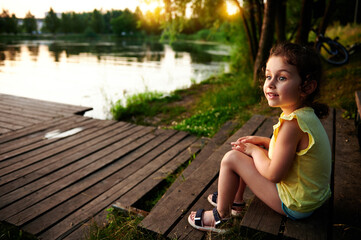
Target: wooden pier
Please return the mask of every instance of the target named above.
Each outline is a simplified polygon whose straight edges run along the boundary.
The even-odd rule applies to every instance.
[[[0,220],[17,226],[41,239],[78,239],[84,234],[81,226],[95,216],[101,214],[115,202],[121,202],[130,207],[162,182],[162,180],[188,160],[203,147],[203,140],[180,131],[158,129],[154,127],[139,126],[129,123],[83,117],[82,114],[92,108],[74,106],[0,94]]]

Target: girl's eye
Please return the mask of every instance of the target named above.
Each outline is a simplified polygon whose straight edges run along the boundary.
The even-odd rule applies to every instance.
[[[280,76],[279,79],[281,81],[285,81],[286,79],[286,77]]]
[[[266,76],[266,80],[271,80],[271,76]]]

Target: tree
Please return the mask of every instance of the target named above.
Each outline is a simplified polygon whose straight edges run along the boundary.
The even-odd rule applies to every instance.
[[[66,34],[72,32],[73,32],[72,21],[72,13],[62,13],[61,15],[60,28],[62,32]]]
[[[122,14],[116,18],[112,19],[111,22],[114,33],[115,33],[120,36],[121,35],[124,33],[128,33],[136,31],[137,27],[136,25],[137,21],[135,14],[131,13],[127,8],[126,10],[124,10]]]
[[[60,26],[60,21],[56,14],[52,8],[50,8],[50,10],[47,14],[44,21],[44,27],[50,32],[54,34],[57,32]]]
[[[32,34],[32,33],[37,31],[37,23],[34,15],[32,15],[30,11],[26,14],[26,15],[23,22],[23,27],[25,32],[28,33]]]
[[[92,13],[90,25],[91,27],[95,33],[104,33],[105,31],[105,23],[102,15],[101,12],[96,9],[94,9],[93,13]]]
[[[15,35],[18,31],[18,19],[17,19],[15,14],[10,15],[8,10],[4,10],[3,8],[3,12],[0,15],[0,33],[15,33]]]
[[[308,42],[308,37],[311,26],[312,14],[313,4],[313,0],[303,0],[302,5],[301,16],[299,24],[299,26],[296,38],[296,42],[302,44],[304,44]]]

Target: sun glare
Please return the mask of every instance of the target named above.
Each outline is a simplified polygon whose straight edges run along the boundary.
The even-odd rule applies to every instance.
[[[163,5],[158,1],[144,1],[146,2],[142,2],[139,6],[139,7],[143,13],[145,13],[149,11],[152,12],[154,12],[157,7],[163,7]]]
[[[237,8],[236,4],[231,1],[226,1],[226,3],[227,11],[228,15],[234,15],[238,13],[239,11],[238,6]]]

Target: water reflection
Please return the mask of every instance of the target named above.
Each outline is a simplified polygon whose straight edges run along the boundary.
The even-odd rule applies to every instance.
[[[177,43],[172,47],[168,45],[155,42],[126,41],[90,42],[58,41],[24,41],[0,44],[0,92],[4,93],[53,101],[93,107],[93,111],[86,114],[89,116],[102,119],[107,118],[110,104],[131,94],[147,91],[169,92],[179,88],[188,87],[192,81],[199,82],[227,67],[227,56],[212,53],[211,51],[219,51],[219,45],[203,44]]]

